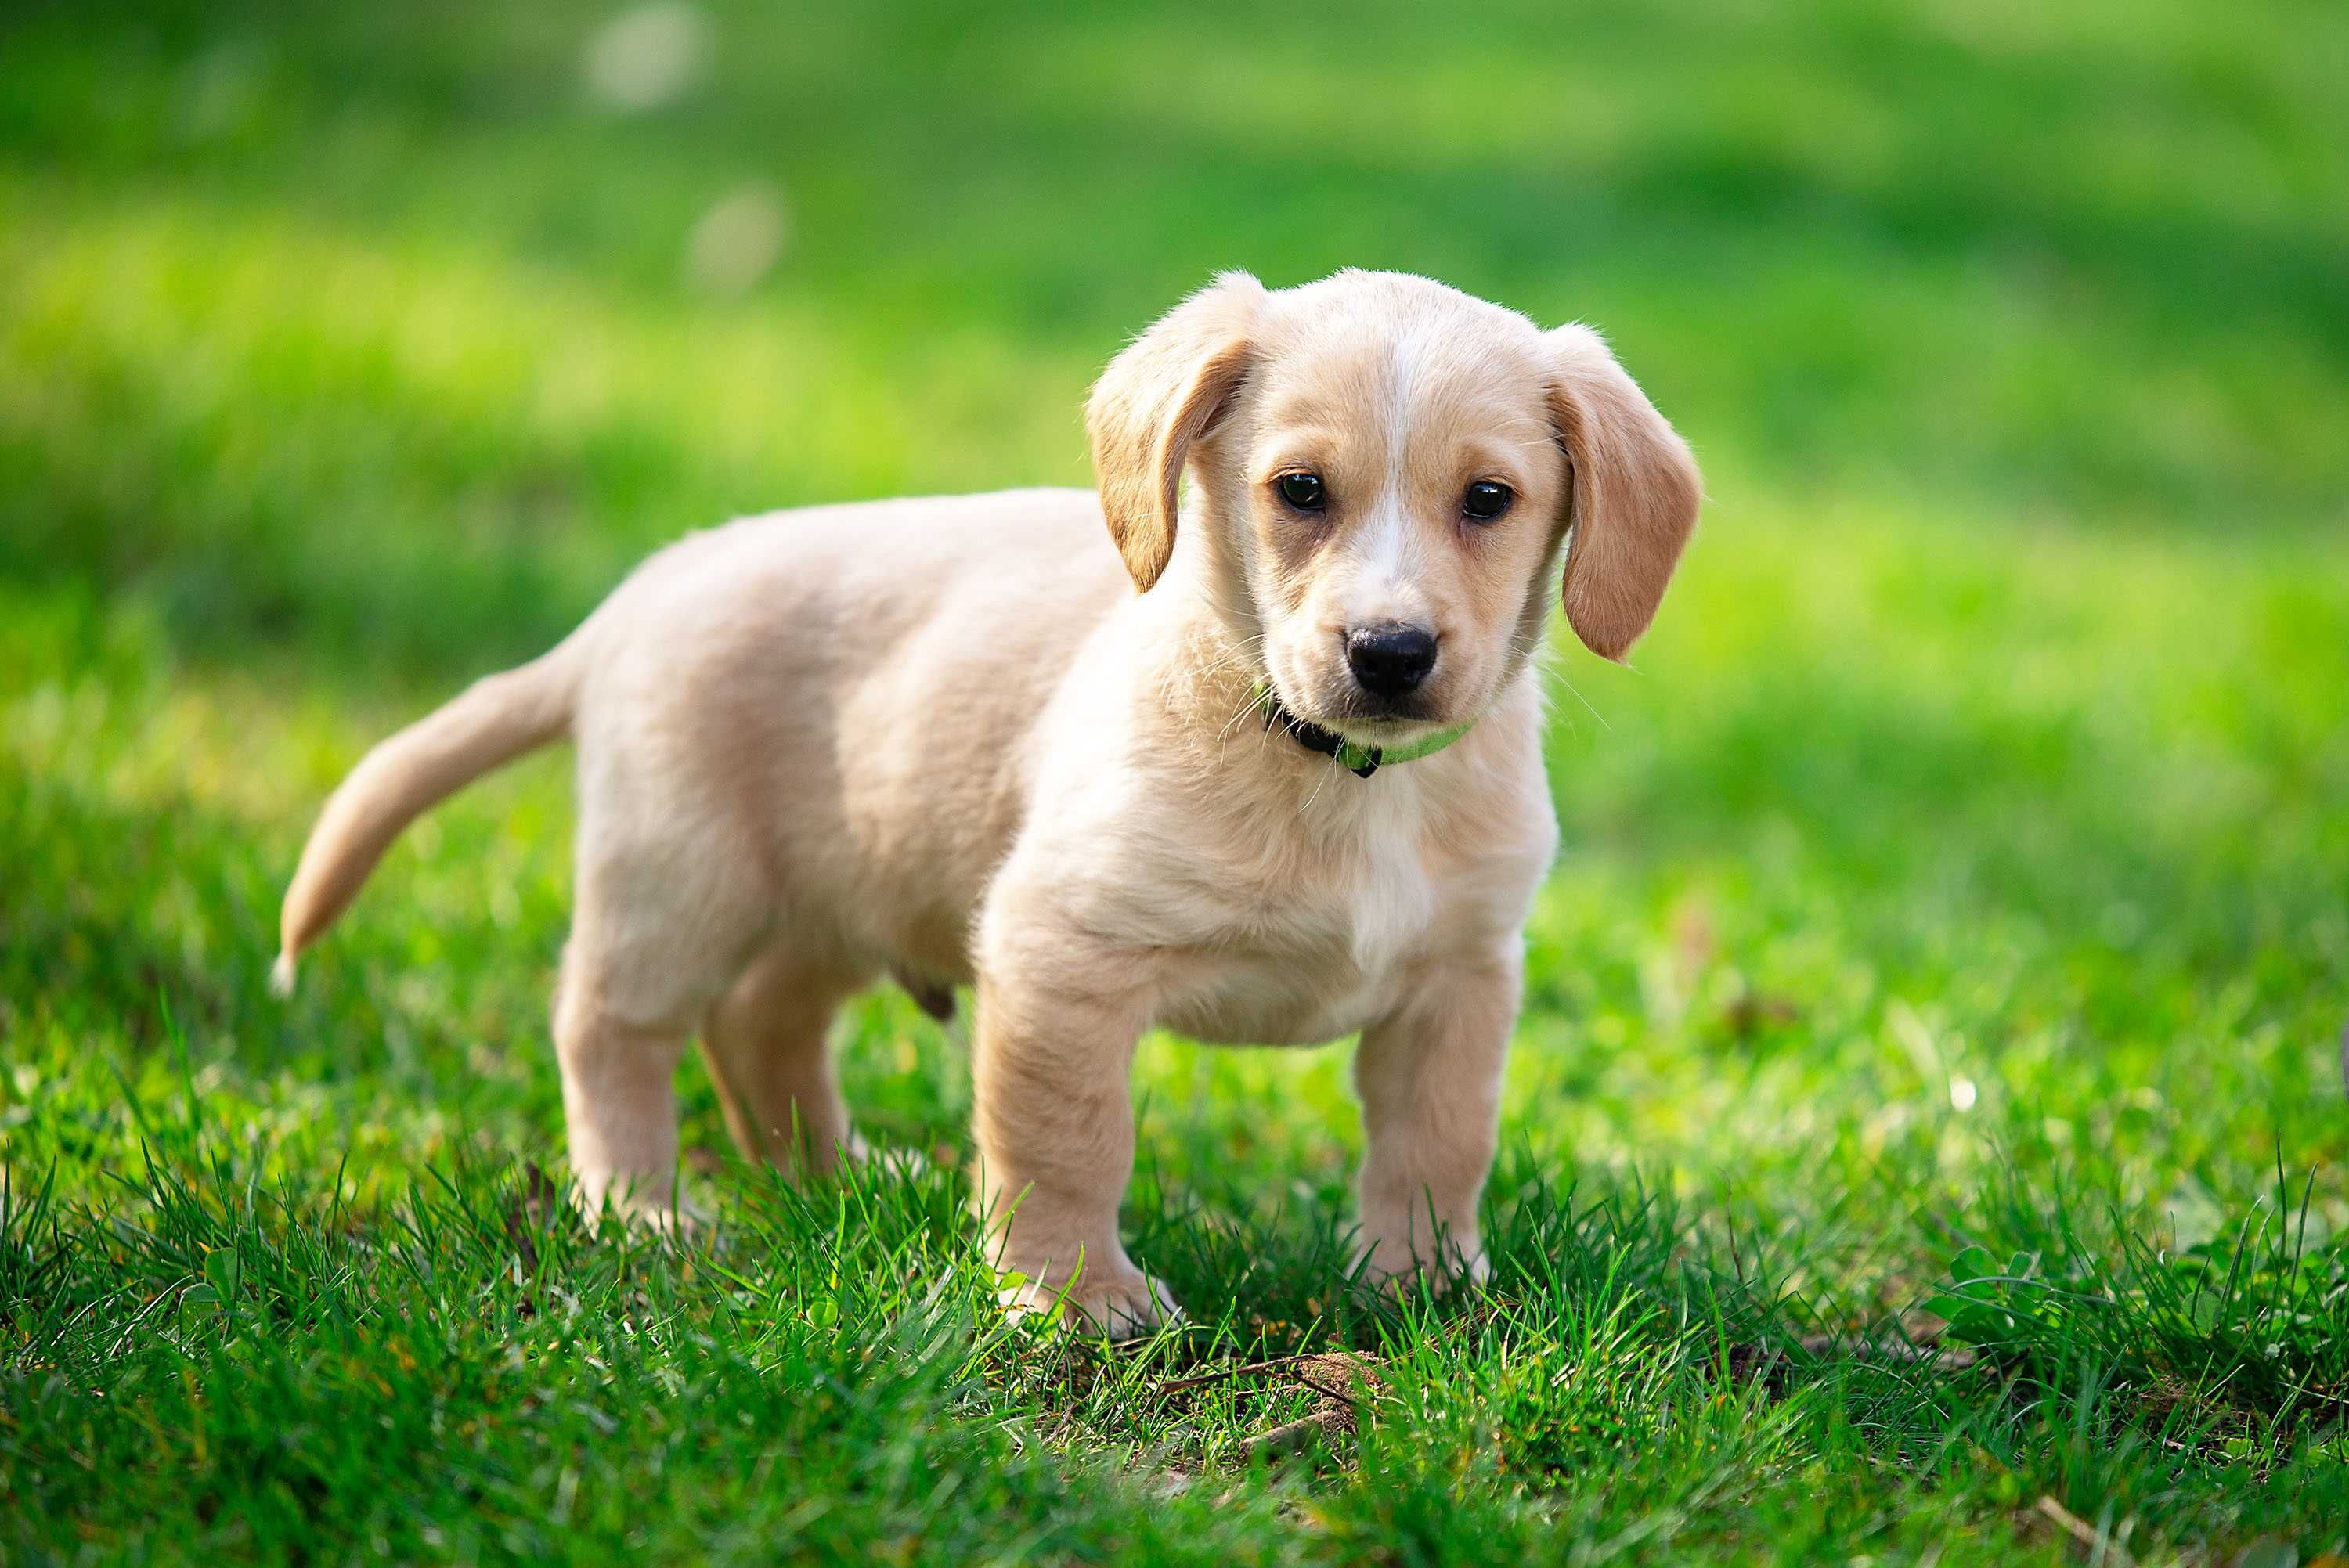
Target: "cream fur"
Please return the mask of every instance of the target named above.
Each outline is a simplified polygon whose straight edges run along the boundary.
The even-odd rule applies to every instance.
[[[1483,1270],[1475,1207],[1494,1151],[1502,1062],[1518,1004],[1524,919],[1557,838],[1544,772],[1536,652],[1571,525],[1569,618],[1597,652],[1616,658],[1647,624],[1695,518],[1698,480],[1686,449],[1587,328],[1543,334],[1522,317],[1416,277],[1353,273],[1278,294],[1236,273],[1181,306],[1111,365],[1088,413],[1102,487],[826,507],[748,519],[688,539],[654,556],[544,659],[488,680],[369,754],[326,805],[285,899],[280,972],[334,920],[404,823],[478,773],[567,731],[578,747],[577,907],[554,1015],[574,1165],[585,1202],[658,1215],[672,1207],[674,1065],[697,1034],[742,1149],[819,1171],[856,1147],[824,1047],[838,1002],[885,975],[922,991],[976,985],[977,1202],[1030,1307],[1061,1293],[1102,1327],[1147,1326],[1173,1304],[1124,1253],[1116,1222],[1134,1150],[1127,1072],[1137,1035],[1157,1024],[1216,1043],[1311,1044],[1355,1033],[1367,1137],[1360,1231],[1370,1275]],[[1361,780],[1252,718],[1254,683],[1268,676],[1292,712],[1371,745],[1482,716],[1451,748]],[[1409,715],[1367,711],[1343,655],[1349,627],[1398,618],[1433,630],[1439,659]],[[1278,500],[1273,480],[1304,464],[1330,484],[1328,513],[1302,518]],[[1464,482],[1506,481],[1518,499],[1496,524],[1461,519]]]

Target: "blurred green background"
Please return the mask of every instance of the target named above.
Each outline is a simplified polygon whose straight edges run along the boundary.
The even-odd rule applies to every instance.
[[[2349,1124],[2337,1047],[2349,990],[2349,15],[2336,1],[1676,0],[1593,6],[16,4],[0,21],[0,1551],[224,1556],[770,1557],[812,1539],[1098,1556],[1141,1539],[1197,1561],[1603,1555],[1935,1561],[1950,1540],[2040,1563],[2072,1551],[2033,1498],[2061,1499],[2111,1540],[2226,1562],[2249,1534],[2342,1518],[2341,1411],[2349,1408]],[[1632,670],[1558,642],[1550,765],[1565,847],[1539,903],[1491,1212],[1495,1291],[1390,1338],[1334,1288],[1357,1138],[1345,1054],[1144,1047],[1134,1249],[1216,1333],[1199,1357],[1377,1344],[1400,1392],[1352,1468],[1176,1497],[1121,1475],[1165,1459],[1229,1467],[1277,1407],[1237,1393],[1170,1406],[1145,1359],[1081,1377],[1049,1346],[963,1353],[990,1314],[911,1350],[898,1328],[992,1299],[947,1178],[874,1198],[778,1193],[733,1164],[698,1066],[682,1074],[695,1179],[730,1217],[724,1264],[566,1235],[520,1171],[560,1160],[560,1104],[543,1016],[567,904],[568,759],[540,756],[419,823],[282,1004],[265,992],[278,896],[314,811],[364,748],[478,675],[543,650],[658,543],[738,513],[815,500],[1087,480],[1078,412],[1091,377],[1128,336],[1222,267],[1294,284],[1347,264],[1420,271],[1550,322],[1592,321],[1696,448],[1711,492],[1700,537]],[[844,1073],[866,1129],[956,1167],[966,1154],[964,1037],[884,992],[843,1024]],[[1810,1326],[1861,1334],[1987,1270],[2052,1315],[2002,1363],[1770,1363]]]
[[[2349,1152],[2333,1040],[2349,993],[2349,498],[2342,454],[2349,368],[2349,13],[2333,5],[1687,2],[1621,5],[1041,7],[16,5],[0,29],[0,1016],[11,1066],[0,1152],[87,1189],[136,1146],[117,1081],[172,1082],[167,1006],[203,1089],[290,1161],[400,1181],[464,1140],[551,1154],[559,1123],[542,1011],[563,921],[567,790],[561,759],[533,761],[421,825],[283,1007],[262,992],[276,895],[316,804],[367,743],[472,676],[546,646],[657,542],[740,511],[833,499],[1085,480],[1079,404],[1117,346],[1219,267],[1290,284],[1348,264],[1418,270],[1550,321],[1597,323],[1703,459],[1711,496],[1700,541],[1633,672],[1562,648],[1552,769],[1567,847],[1541,910],[1508,1136],[1561,1169],[1652,1169],[1771,1215],[1856,1209],[1858,1259],[1971,1211],[1983,1168],[2078,1169],[2171,1214]],[[1212,1056],[1168,1044],[1145,1054],[1146,1153],[1172,1184],[1241,1208],[1303,1171],[1309,1197],[1339,1208],[1351,1129],[1340,1056]],[[850,1078],[883,1130],[953,1151],[965,1103],[956,1040],[883,997],[849,1031]],[[720,1140],[693,1070],[694,1140]],[[2329,1165],[2318,1213],[2349,1221]]]

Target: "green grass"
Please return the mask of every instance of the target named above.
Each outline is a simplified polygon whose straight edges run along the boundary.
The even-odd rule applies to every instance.
[[[2349,130],[2337,5],[1663,3],[1577,10],[1397,7],[714,8],[709,73],[667,108],[618,115],[581,88],[580,53],[608,12],[569,8],[33,5],[0,22],[0,1562],[447,1560],[2307,1563],[2349,1547],[2349,1127],[2336,1042],[2349,1002]],[[566,909],[566,769],[545,757],[469,793],[412,832],[285,1004],[265,991],[276,897],[316,804],[367,743],[474,676],[544,647],[656,543],[743,509],[1082,478],[1082,389],[1123,337],[1222,265],[1291,284],[1348,263],[1412,267],[1549,318],[1598,322],[1707,462],[1707,526],[1632,673],[1564,649],[1550,766],[1567,847],[1540,903],[1489,1219],[1492,1288],[1447,1302],[1356,1300],[1339,1281],[1356,1123],[1341,1048],[1274,1055],[1147,1044],[1133,1247],[1195,1313],[1189,1331],[1121,1352],[1002,1326],[963,1210],[964,1036],[883,995],[843,1022],[844,1073],[867,1128],[936,1156],[933,1171],[792,1191],[732,1160],[698,1067],[681,1077],[696,1175],[724,1222],[682,1246],[578,1229],[559,1200],[560,1105],[543,1016]],[[717,199],[761,181],[783,192],[791,236],[773,272],[734,298],[686,281],[688,233]],[[1257,1439],[1318,1412],[1328,1431],[1293,1452]],[[1371,1378],[1286,1357],[1350,1347]]]

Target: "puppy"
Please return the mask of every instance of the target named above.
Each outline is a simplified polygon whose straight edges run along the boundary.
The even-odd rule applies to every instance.
[[[1553,583],[1581,641],[1618,660],[1649,624],[1696,520],[1700,478],[1686,447],[1588,327],[1540,330],[1521,315],[1413,275],[1352,272],[1283,292],[1230,273],[1174,310],[1108,366],[1087,409],[1100,493],[1048,490],[818,508],[740,520],[658,552],[550,654],[479,684],[369,753],[326,802],[282,909],[282,985],[408,820],[470,779],[565,735],[577,746],[576,908],[553,1012],[573,1165],[585,1202],[658,1216],[673,1206],[674,1068],[697,1036],[741,1150],[817,1173],[856,1149],[825,1042],[838,1004],[884,975],[931,998],[975,985],[976,1202],[1024,1309],[1065,1297],[1099,1328],[1135,1331],[1175,1309],[1122,1246],[1117,1219],[1134,1150],[1128,1069],[1139,1034],[1159,1025],[1209,1042],[1309,1045],[1360,1032],[1356,1073],[1366,1132],[1358,1230],[1365,1275],[1483,1274],[1477,1202],[1494,1154],[1504,1058],[1520,999],[1524,921],[1557,841],[1541,749],[1540,648]]]

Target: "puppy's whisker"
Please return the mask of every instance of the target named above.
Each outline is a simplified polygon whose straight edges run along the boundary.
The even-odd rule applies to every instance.
[[[1222,727],[1217,736],[1219,745],[1241,721],[1253,712],[1260,711],[1261,704],[1252,695]]]
[[[1232,666],[1226,665],[1219,665],[1194,673],[1192,683],[1195,686],[1206,686],[1226,675]]]
[[[1317,779],[1314,788],[1300,810],[1309,813],[1318,800],[1320,791],[1325,788],[1329,776],[1329,771],[1326,768]],[[1335,768],[1335,758],[1328,758],[1330,767]]]
[[[1194,672],[1199,678],[1206,678],[1244,661],[1261,649],[1265,636],[1257,634],[1235,645],[1226,645],[1210,661]]]
[[[1254,655],[1261,650],[1266,637],[1260,634],[1222,646],[1214,658],[1192,671],[1192,678],[1202,686],[1234,666],[1255,665]],[[1239,723],[1252,713],[1261,710],[1261,696],[1252,682],[1250,689],[1230,717],[1218,729],[1216,738],[1218,748]]]
[[[1569,692],[1591,715],[1599,723],[1603,730],[1611,731],[1611,726],[1605,717],[1561,671],[1553,667],[1548,673],[1555,676],[1558,684]]]

